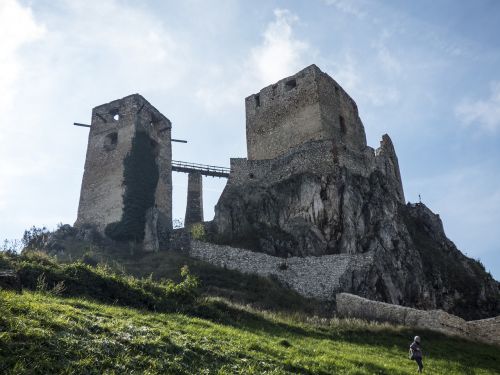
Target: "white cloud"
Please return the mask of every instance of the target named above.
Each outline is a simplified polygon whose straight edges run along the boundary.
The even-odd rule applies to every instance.
[[[75,215],[85,151],[86,133],[70,126],[73,121],[87,121],[92,106],[136,92],[163,90],[175,91],[181,85],[190,67],[189,46],[181,37],[170,32],[159,15],[143,7],[135,7],[116,0],[103,0],[98,3],[76,0],[61,0],[52,7],[31,8],[14,0],[0,0],[0,228],[3,233],[19,233],[19,225],[44,224],[51,226],[64,219],[70,222]],[[34,217],[46,217],[42,222],[32,222]]]
[[[6,110],[10,105],[13,99],[15,83],[23,68],[20,58],[18,54],[20,48],[43,37],[45,31],[44,27],[36,22],[30,8],[21,6],[16,0],[3,0],[0,4],[0,96],[2,99],[0,102],[0,113]]]
[[[80,75],[81,81],[85,80],[78,68],[86,69],[93,67],[92,75],[95,80],[99,80],[102,85],[106,83],[122,91],[160,89],[173,87],[183,79],[190,65],[188,44],[168,29],[159,16],[144,9],[113,0],[100,1],[98,11],[92,1],[64,1],[66,15],[54,20],[54,28],[50,48],[53,51],[60,49],[65,51],[66,58],[61,58],[60,69],[68,69],[73,78]]]
[[[380,65],[385,72],[391,75],[399,75],[402,69],[401,67],[401,63],[390,50],[387,43],[392,35],[388,30],[384,29],[381,34],[378,40],[372,43],[372,47],[376,50],[377,54],[377,58]]]
[[[334,6],[341,11],[354,16],[358,18],[363,19],[366,17],[366,13],[361,10],[361,6],[358,1],[350,0],[325,0],[325,3],[328,5]]]
[[[304,67],[304,54],[309,48],[307,43],[295,38],[293,34],[293,26],[299,19],[296,15],[285,9],[278,9],[274,11],[275,20],[268,25],[263,35],[263,41],[261,45],[252,49],[250,66],[254,68],[252,73],[260,82],[270,84],[288,75],[294,74],[298,70]]]
[[[217,87],[204,85],[198,89],[196,94],[208,110],[217,110],[229,103],[234,105],[242,102],[243,98],[260,89],[300,70],[313,61],[307,61],[306,56],[311,57],[311,49],[308,43],[297,38],[294,34],[293,26],[299,21],[299,17],[286,9],[275,9],[274,14],[274,20],[267,25],[262,35],[262,43],[253,47],[243,63],[239,64],[233,61],[229,61],[229,65],[236,65],[238,69],[233,69],[229,66],[224,67],[220,66],[212,67],[207,70],[210,83],[220,81],[215,77],[220,77],[221,84]]]
[[[472,100],[468,98],[462,100],[455,108],[455,115],[463,123],[467,125],[477,125],[490,132],[494,132],[500,129],[500,82],[495,81],[490,83],[490,96],[486,99]]]
[[[27,156],[22,156],[20,152],[13,149],[11,136],[13,132],[13,128],[10,115],[16,94],[20,91],[16,85],[19,79],[28,67],[20,54],[20,49],[43,38],[46,32],[44,26],[36,22],[29,7],[24,7],[14,0],[5,0],[0,3],[0,119],[0,167],[2,184],[0,184],[0,209],[7,207],[7,201],[16,179],[29,173],[26,169],[16,168],[16,162],[23,158],[26,162]],[[34,173],[34,164],[27,163],[29,169]],[[43,158],[37,158],[36,162],[39,166]]]
[[[350,53],[346,53],[342,60],[337,63],[331,64],[332,75],[353,98],[360,104],[365,102],[377,107],[398,103],[400,96],[399,90],[394,86],[390,84],[385,85],[381,85],[378,77],[373,77],[368,69],[364,65],[359,63],[357,59]]]

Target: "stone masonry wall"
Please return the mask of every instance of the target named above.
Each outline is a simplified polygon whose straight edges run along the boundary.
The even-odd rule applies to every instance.
[[[200,172],[190,172],[188,175],[188,187],[186,209],[184,224],[187,227],[192,224],[203,222],[203,190],[202,185],[203,177]]]
[[[460,336],[488,343],[492,343],[500,345],[500,316],[493,318],[471,321],[466,321],[459,317],[447,313],[441,310],[422,310],[370,300],[354,295],[346,293],[339,293],[336,297],[337,313],[339,316],[357,318],[372,321],[386,322],[423,329],[428,329],[448,334]]]
[[[252,95],[246,98],[246,127],[248,159],[253,160],[273,159],[285,153],[291,148],[312,140],[329,140],[337,144],[344,144],[350,149],[362,152],[366,146],[366,138],[363,125],[359,117],[355,102],[333,79],[323,72],[316,65],[312,65],[291,76],[283,79],[272,85],[265,87],[257,94]]]
[[[255,274],[263,277],[274,276],[285,285],[306,297],[311,297],[326,300],[333,300],[337,291],[341,289],[340,280],[344,274],[355,269],[361,272],[371,264],[373,255],[370,253],[349,255],[345,254],[327,255],[319,257],[312,256],[308,257],[291,257],[286,259],[243,249],[192,240],[189,255],[194,258],[202,260],[217,266],[239,271],[243,273]]]
[[[308,173],[319,175],[331,173],[332,167],[337,166],[344,167],[353,173],[368,178],[372,172],[379,169],[389,180],[395,180],[401,203],[405,203],[398,162],[390,137],[384,134],[380,143],[381,147],[375,150],[370,147],[365,147],[363,154],[346,148],[339,151],[335,145],[329,140],[319,141],[310,141],[290,149],[279,157],[274,159],[254,160],[243,158],[231,158],[231,170],[228,185],[244,185],[248,183],[254,183],[269,185],[277,183],[297,174]]]

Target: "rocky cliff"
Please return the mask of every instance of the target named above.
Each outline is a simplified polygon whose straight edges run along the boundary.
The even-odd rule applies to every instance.
[[[212,224],[212,237],[215,242],[286,258],[291,257],[322,256],[334,254],[372,254],[374,260],[369,268],[352,266],[340,279],[341,290],[379,301],[425,309],[442,309],[467,319],[475,319],[498,315],[500,311],[500,287],[480,263],[463,255],[445,235],[440,218],[422,204],[405,204],[397,156],[389,135],[384,135],[379,148],[375,150],[365,144],[363,124],[357,115],[355,103],[343,91],[338,89],[335,82],[315,67],[283,80],[283,103],[291,103],[290,92],[286,88],[290,80],[295,81],[300,93],[301,74],[309,75],[306,90],[312,91],[317,85],[320,104],[317,115],[308,117],[311,106],[307,101],[307,112],[301,115],[302,126],[324,132],[324,139],[303,140],[299,145],[294,139],[283,145],[284,136],[280,137],[280,149],[287,150],[269,159],[231,159],[231,175],[215,210],[215,218]],[[267,98],[267,88],[250,98],[260,95],[258,105],[246,98],[253,117],[266,104],[262,102],[263,96],[270,104],[265,109],[268,116],[279,103],[280,97]],[[281,114],[277,109],[273,121],[278,124],[268,133],[271,138],[277,131],[287,135],[289,128],[297,125],[288,118],[278,121]],[[340,113],[337,125],[324,119],[324,106],[330,120],[335,117],[332,113]],[[251,146],[258,149],[255,143],[266,135],[259,131]],[[331,134],[323,129],[336,125],[340,130]],[[249,132],[247,123],[247,135],[252,136],[256,126],[253,121]],[[342,101],[334,98],[335,92],[340,93]],[[274,85],[278,94],[281,81]],[[333,90],[321,89],[329,84]],[[258,130],[269,128],[262,124]]]

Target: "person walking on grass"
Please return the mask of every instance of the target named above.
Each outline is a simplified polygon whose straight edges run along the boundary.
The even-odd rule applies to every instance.
[[[418,372],[422,374],[423,367],[422,358],[423,356],[421,347],[420,342],[421,344],[421,340],[419,336],[415,336],[413,343],[410,345],[410,349],[409,354],[411,360],[415,360],[418,366]]]

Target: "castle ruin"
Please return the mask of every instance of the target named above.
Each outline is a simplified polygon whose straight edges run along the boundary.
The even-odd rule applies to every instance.
[[[292,76],[281,80],[246,98],[248,158],[231,158],[231,172],[228,183],[216,208],[215,222],[219,237],[225,243],[231,243],[276,255],[314,255],[360,252],[359,244],[348,240],[356,229],[357,218],[352,216],[350,226],[344,225],[342,214],[346,214],[333,198],[340,198],[337,189],[346,183],[334,181],[340,175],[332,173],[336,170],[342,170],[350,176],[358,176],[365,179],[376,173],[384,179],[389,194],[399,204],[405,203],[397,156],[389,136],[384,134],[379,148],[375,150],[367,145],[365,133],[355,102],[331,77],[324,73],[314,64]],[[252,212],[255,200],[261,201]],[[270,194],[272,187],[276,187],[276,194]],[[235,202],[240,200],[243,206],[235,206]],[[272,210],[260,210],[268,205]],[[281,237],[279,241],[272,240],[277,236]],[[301,182],[296,179],[308,179]]]
[[[205,222],[206,238],[181,246],[190,256],[222,267],[263,276],[271,276],[302,295],[323,300],[334,300],[337,293],[348,292],[373,300],[422,309],[441,309],[467,319],[477,319],[500,314],[500,286],[478,262],[463,255],[446,236],[440,218],[422,203],[406,204],[397,156],[390,136],[383,135],[379,147],[375,149],[367,145],[364,128],[355,102],[338,83],[314,64],[293,75],[281,80],[246,98],[247,158],[231,158],[230,169],[171,160],[171,122],[137,94],[94,108],[76,226],[93,225],[102,234],[116,240],[141,242],[145,250],[179,250],[169,241],[172,230],[172,171],[189,173],[188,202],[186,209],[186,227],[203,220],[202,193],[202,176],[229,178],[216,206],[214,221]]]

